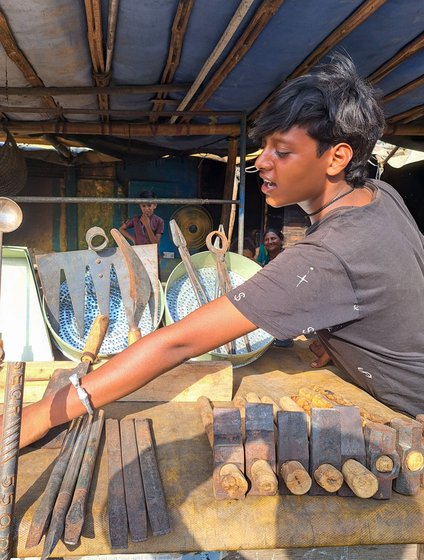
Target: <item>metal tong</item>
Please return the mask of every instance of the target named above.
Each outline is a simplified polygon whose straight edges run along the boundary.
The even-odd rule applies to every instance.
[[[209,233],[206,239],[206,245],[208,249],[215,257],[219,289],[222,295],[226,293],[232,289],[231,279],[225,258],[225,255],[229,248],[230,243],[224,232],[216,230]],[[243,339],[247,352],[251,352],[251,346],[249,341],[247,335],[243,335]],[[221,242],[221,247],[215,245],[213,241],[213,237],[218,237]],[[230,342],[231,349],[231,353],[236,353],[235,341]]]

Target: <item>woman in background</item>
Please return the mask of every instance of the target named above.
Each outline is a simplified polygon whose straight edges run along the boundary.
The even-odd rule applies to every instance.
[[[281,231],[275,228],[270,227],[265,230],[263,238],[263,243],[260,245],[258,254],[256,259],[258,263],[262,266],[264,266],[274,259],[277,255],[283,251],[283,245],[284,237]]]

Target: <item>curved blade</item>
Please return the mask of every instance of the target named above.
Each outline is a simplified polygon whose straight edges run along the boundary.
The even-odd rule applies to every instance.
[[[151,292],[151,284],[149,276],[142,262],[132,247],[121,233],[116,229],[112,229],[111,234],[121,251],[127,267],[129,275],[130,295],[133,301],[133,308],[132,317],[128,317],[130,328],[136,328],[139,323],[145,307],[149,300]]]

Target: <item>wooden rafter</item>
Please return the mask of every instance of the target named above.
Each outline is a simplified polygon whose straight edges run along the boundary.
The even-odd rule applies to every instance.
[[[389,117],[387,121],[389,125],[396,123],[407,124],[411,122],[424,116],[424,104],[419,106],[415,107],[393,116]]]
[[[203,91],[190,107],[193,111],[202,108],[207,101],[239,62],[249,50],[252,45],[272,18],[278,11],[284,0],[264,0],[253,16],[245,30],[238,40],[233,48],[219,68],[210,80]]]
[[[44,88],[44,83],[38,75],[23,52],[22,52],[17,43],[5,15],[0,8],[0,41],[7,55],[20,70],[30,85],[40,88]],[[42,97],[43,104],[44,102],[47,107],[57,107],[55,100],[45,93]],[[7,93],[11,93],[6,87]],[[27,91],[29,88],[21,88]]]
[[[179,2],[172,26],[171,36],[167,60],[160,83],[163,84],[171,83],[172,81],[180,61],[181,53],[185,35],[193,6],[194,0],[179,0]],[[166,94],[163,92],[159,92],[155,100],[155,110],[160,111],[163,109],[165,103],[162,101]],[[157,119],[151,118],[151,123]]]
[[[30,121],[8,121],[8,129],[14,134],[59,134],[110,135],[128,138],[162,136],[180,136],[203,135],[236,136],[240,134],[240,128],[238,124],[191,124],[187,123],[181,124],[167,124],[137,123],[122,121],[116,121],[104,123],[98,122],[74,122]]]
[[[0,95],[35,97],[42,97],[46,95],[64,95],[68,96],[83,95],[98,95],[104,93],[109,95],[114,94],[121,94],[125,95],[156,92],[161,91],[184,91],[189,88],[189,84],[181,83],[183,84],[168,84],[162,85],[158,84],[144,85],[103,86],[105,87],[90,86],[86,87],[35,87],[31,88],[19,87],[0,87]]]
[[[87,34],[93,69],[93,75],[96,86],[106,86],[109,84],[110,76],[105,70],[105,59],[103,51],[102,21],[101,10],[101,0],[84,0],[87,25]],[[107,111],[109,107],[109,102],[107,94],[98,94],[98,103],[101,110]],[[102,120],[108,121],[108,115],[103,113]]]
[[[356,28],[367,19],[384,4],[387,0],[367,0],[361,4],[359,8],[346,19],[312,51],[310,55],[281,83],[248,117],[249,122],[254,120],[263,109],[277,90],[293,79],[298,77],[308,72],[329,52],[342,40],[346,37]]]
[[[414,40],[407,45],[402,49],[393,57],[389,60],[383,65],[370,75],[368,76],[368,80],[373,83],[378,82],[393,70],[400,64],[421,50],[424,46],[424,32]]]
[[[255,0],[241,0],[237,9],[234,13],[222,35],[212,51],[202,66],[189,90],[179,104],[177,110],[185,110],[192,98],[196,95],[198,91],[203,85],[206,78],[210,71],[217,62],[224,51],[238,30],[254,1]],[[176,117],[174,117],[169,121],[172,123],[176,122]]]
[[[407,93],[424,84],[424,75],[418,78],[401,87],[385,96],[382,101],[386,103],[398,97]]]

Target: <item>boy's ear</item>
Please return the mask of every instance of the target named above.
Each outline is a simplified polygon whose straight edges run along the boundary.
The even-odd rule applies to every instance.
[[[156,203],[152,203],[151,206],[153,209],[154,211],[157,207],[157,204]]]
[[[332,157],[327,171],[330,176],[335,176],[344,171],[344,170],[349,163],[353,156],[353,152],[352,148],[349,144],[345,143],[340,143],[332,148]]]

